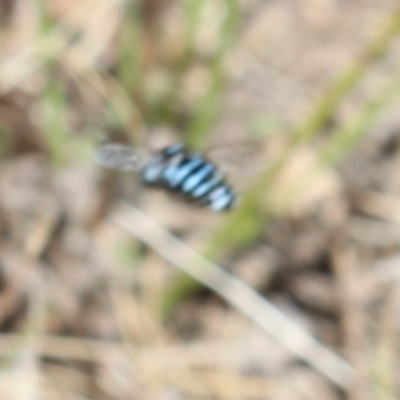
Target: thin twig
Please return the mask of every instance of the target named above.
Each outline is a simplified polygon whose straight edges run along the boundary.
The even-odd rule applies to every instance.
[[[110,217],[112,221],[145,243],[172,264],[193,277],[218,294],[230,304],[242,312],[271,336],[341,388],[348,389],[356,377],[356,374],[352,366],[318,341],[288,318],[269,302],[240,280],[211,262],[171,234],[149,217],[133,206],[121,202]]]

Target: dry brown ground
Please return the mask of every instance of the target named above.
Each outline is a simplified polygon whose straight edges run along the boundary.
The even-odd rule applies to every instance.
[[[394,42],[383,57],[372,64],[361,83],[343,99],[333,117],[316,138],[298,147],[266,195],[270,215],[261,234],[244,249],[227,251],[219,260],[223,267],[270,301],[293,322],[354,367],[353,383],[334,384],[335,379],[304,362],[317,355],[300,356],[284,346],[286,331],[276,341],[234,307],[229,306],[212,291],[203,289],[178,306],[164,322],[157,307],[179,272],[145,241],[144,227],[133,224],[138,240],[106,216],[118,212],[118,218],[130,218],[130,210],[116,209],[117,197],[124,196],[198,252],[227,217],[192,207],[159,193],[144,190],[132,175],[116,176],[93,165],[90,156],[94,141],[102,137],[143,139],[155,147],[186,135],[176,127],[186,125],[211,76],[205,61],[219,40],[217,30],[226,11],[220,2],[207,2],[196,38],[197,58],[183,69],[180,91],[174,101],[177,123],[144,125],[139,117],[169,82],[167,65],[172,65],[183,47],[185,22],[179,1],[151,1],[145,2],[141,42],[144,70],[141,93],[127,93],[113,79],[125,11],[117,0],[54,1],[45,3],[58,29],[40,35],[38,5],[20,0],[7,0],[0,3],[0,281],[0,399],[266,399],[277,400],[400,399],[399,335],[400,331],[400,174],[400,134],[399,101],[387,106],[367,134],[338,165],[306,175],[320,148],[335,128],[346,123],[400,67],[400,41]],[[398,6],[395,0],[253,0],[240,2],[239,33],[223,64],[227,81],[218,115],[206,145],[220,147],[256,136],[267,166],[287,142],[287,134],[308,112],[330,83],[355,60]],[[115,129],[105,109],[110,100],[123,122]],[[244,154],[239,169],[255,166],[256,160]],[[58,104],[58,84],[68,93],[66,103]]]

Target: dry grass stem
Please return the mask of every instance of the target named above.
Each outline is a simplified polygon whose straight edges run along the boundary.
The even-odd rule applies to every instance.
[[[134,207],[121,203],[110,217],[115,223],[145,243],[172,264],[210,288],[235,308],[242,312],[275,339],[340,387],[347,388],[356,377],[354,370],[348,363],[323,345],[288,318],[270,303],[241,281],[203,257],[194,250],[186,245],[160,226],[156,222]]]

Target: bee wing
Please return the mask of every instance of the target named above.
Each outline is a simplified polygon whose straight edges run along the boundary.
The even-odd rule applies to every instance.
[[[269,158],[264,143],[257,141],[246,140],[238,142],[218,145],[208,150],[206,154],[209,159],[218,166],[227,176],[229,181],[233,183],[236,187],[243,189],[252,183],[260,173],[267,168]]]
[[[235,173],[243,175],[250,175],[259,172],[266,168],[267,158],[263,143],[247,140],[243,141],[215,146],[207,151],[207,156],[210,160],[219,165],[222,169],[228,173]]]
[[[129,146],[117,143],[108,143],[98,148],[94,154],[94,159],[95,163],[103,167],[123,170],[126,171],[138,171],[144,164],[148,153],[141,149],[135,149]]]

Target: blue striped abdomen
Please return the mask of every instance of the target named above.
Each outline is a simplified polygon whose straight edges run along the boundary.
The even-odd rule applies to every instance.
[[[181,144],[174,144],[163,149],[156,153],[142,169],[140,174],[143,183],[151,187],[160,187],[181,195],[188,200],[193,201],[201,205],[206,205],[216,211],[228,210],[234,206],[236,199],[236,195],[230,186],[225,180],[216,166],[208,160],[198,154],[189,153]]]

